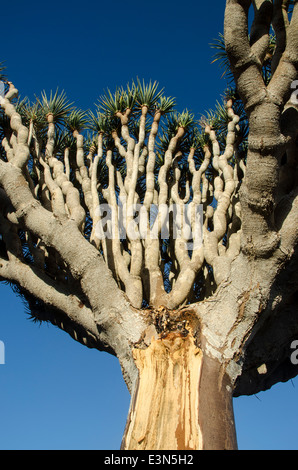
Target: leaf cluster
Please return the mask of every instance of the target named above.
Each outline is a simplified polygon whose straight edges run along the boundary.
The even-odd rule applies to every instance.
[[[224,35],[220,32],[218,38],[215,38],[211,44],[210,42],[210,47],[215,50],[213,57],[212,63],[216,63],[220,66],[218,67],[223,70],[222,77],[228,80],[228,86],[235,86],[234,78],[233,74],[231,70],[230,64],[226,50],[225,45]],[[262,66],[262,74],[264,82],[267,86],[270,81],[272,76],[271,67],[271,63],[273,55],[275,50],[276,44],[276,36],[272,30],[269,36],[268,48]]]
[[[127,84],[126,88],[118,86],[113,94],[110,89],[107,89],[104,94],[99,97],[97,104],[98,111],[109,117],[115,117],[119,113],[124,113],[129,109],[131,114],[139,114],[143,106],[147,108],[149,113],[154,114],[158,109],[162,114],[166,114],[172,111],[175,105],[175,101],[174,98],[164,96],[164,89],[159,89],[159,85],[156,81],[147,83],[138,78],[130,84]]]

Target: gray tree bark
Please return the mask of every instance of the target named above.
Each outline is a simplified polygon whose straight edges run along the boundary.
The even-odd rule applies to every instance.
[[[118,357],[132,399],[122,449],[237,449],[232,403],[232,396],[255,393],[268,388],[278,380],[287,380],[297,374],[297,369],[289,360],[291,340],[298,336],[297,308],[297,243],[298,239],[297,156],[298,117],[297,104],[291,102],[292,84],[298,77],[298,2],[289,16],[289,1],[247,0],[227,0],[225,18],[225,44],[235,81],[249,120],[247,161],[239,160],[237,156],[239,121],[231,99],[226,104],[228,126],[223,150],[213,125],[207,122],[204,131],[206,139],[201,148],[203,156],[199,165],[195,158],[196,146],[192,142],[187,149],[188,178],[184,184],[179,161],[184,151],[182,144],[189,135],[189,115],[181,115],[167,141],[161,165],[156,166],[160,154],[156,142],[161,120],[171,102],[156,96],[154,106],[141,94],[117,92],[122,108],[115,108],[112,118],[118,118],[118,125],[110,129],[109,141],[104,141],[107,131],[102,116],[97,121],[97,139],[84,154],[84,140],[78,125],[72,127],[74,144],[64,147],[63,160],[56,150],[57,115],[50,110],[46,116],[47,128],[46,141],[39,139],[36,121],[27,122],[14,105],[17,92],[12,83],[1,105],[9,122],[2,144],[5,156],[0,160],[0,214],[1,242],[0,277],[14,283],[41,302],[47,315],[46,319],[66,330],[73,337],[87,346],[106,351]],[[102,217],[98,210],[102,200],[117,210],[120,196],[126,198],[129,206],[140,202],[147,215],[151,205],[203,206],[203,244],[195,247],[189,256],[185,238],[170,238],[167,249],[172,268],[167,277],[172,289],[165,289],[165,273],[160,247],[161,224],[157,229],[158,239],[134,237],[132,231],[124,244],[118,236],[112,239],[100,238],[98,230]],[[271,24],[276,34],[276,46],[272,61],[273,77],[268,85],[263,81],[262,68],[268,49]],[[108,184],[102,185],[98,171],[105,155]],[[193,300],[193,291],[200,275],[203,279],[202,298]],[[139,117],[137,132],[133,134],[132,122],[137,101]],[[248,36],[248,12],[252,5],[256,15]],[[115,165],[115,151],[125,162],[125,174]],[[125,216],[137,234],[140,228],[128,211]],[[146,185],[142,200],[138,183],[144,174]],[[30,262],[23,252],[25,244],[31,255]],[[90,235],[86,235],[86,224],[91,223]]]

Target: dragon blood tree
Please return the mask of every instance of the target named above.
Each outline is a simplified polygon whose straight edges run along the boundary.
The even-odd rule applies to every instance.
[[[298,4],[280,0],[227,0],[224,33],[225,52],[234,80],[235,88],[221,105],[197,125],[190,111],[176,112],[174,100],[166,97],[155,82],[147,84],[139,80],[112,93],[108,91],[99,99],[95,113],[86,113],[72,107],[63,93],[44,94],[34,103],[16,100],[17,91],[12,83],[7,82],[5,98],[1,99],[0,222],[0,279],[9,282],[25,297],[34,319],[58,325],[83,345],[117,355],[132,399],[122,444],[122,449],[237,449],[232,402],[232,396],[256,393],[297,374],[297,367],[290,362],[291,342],[298,337],[297,305],[298,301],[297,251],[298,233],[297,137],[298,129],[297,104],[291,87],[297,78],[298,50]],[[248,15],[251,5],[254,10],[254,21],[248,29]]]

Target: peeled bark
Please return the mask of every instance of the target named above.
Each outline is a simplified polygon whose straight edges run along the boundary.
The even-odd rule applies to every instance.
[[[134,349],[133,354],[139,374],[135,390],[132,399],[128,420],[122,444],[122,449],[129,450],[229,450],[237,448],[232,402],[232,388],[228,377],[224,371],[223,365],[217,360],[208,356],[197,344],[197,340],[191,333],[174,331],[153,340],[147,349]]]

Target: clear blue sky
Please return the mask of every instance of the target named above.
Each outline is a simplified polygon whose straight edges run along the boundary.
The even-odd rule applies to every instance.
[[[23,96],[32,97],[44,90],[64,89],[70,99],[83,109],[90,108],[105,88],[124,84],[136,77],[157,80],[170,96],[176,96],[179,110],[189,107],[198,116],[206,110],[212,108],[226,86],[217,65],[211,65],[213,51],[208,46],[223,28],[224,0],[205,2],[167,0],[144,3],[134,0],[106,2],[98,1],[53,1],[44,5],[36,1],[16,1],[12,3],[6,2],[1,7],[1,60],[5,60],[9,77]],[[66,334],[50,325],[37,326],[28,320],[21,301],[6,286],[0,286],[1,303],[0,326],[0,340],[5,343],[5,365],[0,365],[0,449],[119,449],[130,399],[116,359],[106,354],[87,349],[73,340]],[[278,384],[269,391],[250,397],[241,397],[234,400],[239,449],[298,449],[297,434],[298,404],[298,380],[294,380],[285,384]]]

